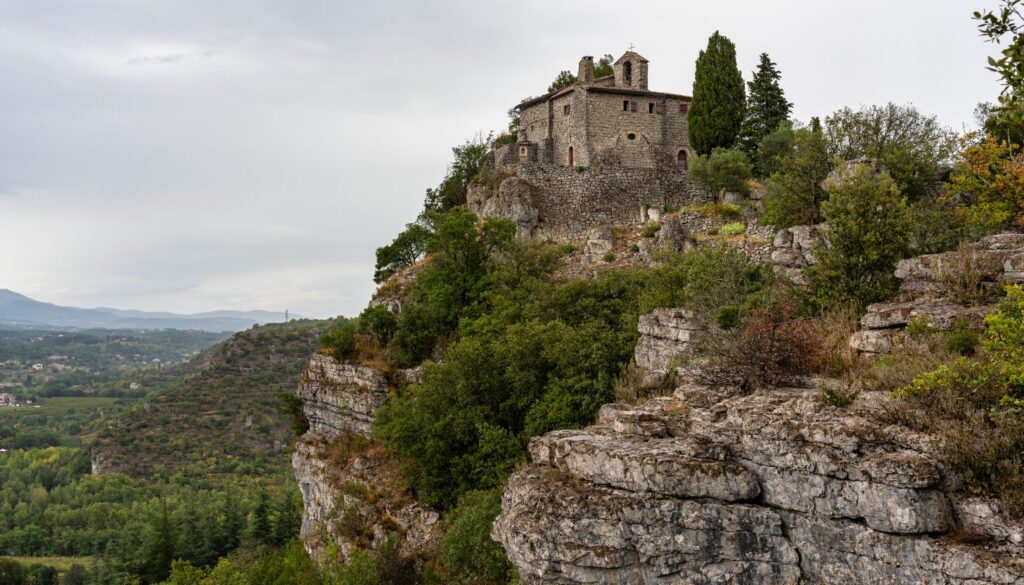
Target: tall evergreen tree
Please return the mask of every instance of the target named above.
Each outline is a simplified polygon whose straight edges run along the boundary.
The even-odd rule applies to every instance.
[[[171,564],[176,554],[176,532],[165,501],[161,499],[159,511],[154,519],[144,549],[146,579],[153,584],[162,581],[169,575]]]
[[[272,539],[272,534],[270,522],[270,508],[268,496],[265,490],[261,488],[258,493],[257,502],[250,515],[248,531],[248,536],[255,541],[270,544]]]
[[[735,45],[717,31],[709,39],[707,49],[701,52],[696,62],[692,101],[688,116],[690,141],[693,148],[701,155],[708,155],[715,148],[730,148],[735,145],[737,137],[745,116],[746,102],[744,83],[736,62]]]
[[[757,161],[757,150],[762,140],[770,133],[778,128],[783,122],[787,121],[792,110],[792,104],[786,100],[784,93],[779,83],[781,74],[767,53],[761,53],[758,67],[748,85],[749,93],[745,118],[740,131],[739,144],[752,160]]]

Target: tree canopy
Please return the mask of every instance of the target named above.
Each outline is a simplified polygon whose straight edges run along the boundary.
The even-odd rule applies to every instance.
[[[745,116],[746,102],[744,83],[736,62],[735,44],[717,31],[709,39],[707,48],[701,51],[696,63],[695,79],[693,87],[693,99],[688,115],[690,143],[699,155],[709,155],[714,148],[731,148],[735,143]]]

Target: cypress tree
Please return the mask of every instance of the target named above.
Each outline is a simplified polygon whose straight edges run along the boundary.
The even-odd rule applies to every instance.
[[[730,148],[735,145],[739,131],[745,116],[746,102],[744,83],[736,62],[735,45],[717,31],[709,39],[707,49],[700,52],[696,65],[692,102],[688,116],[689,133],[691,146],[701,155],[708,155],[715,148]]]
[[[758,67],[748,85],[749,97],[747,104],[746,116],[741,127],[739,140],[741,147],[753,161],[757,159],[756,153],[762,140],[789,118],[793,105],[786,100],[784,93],[779,83],[781,75],[774,62],[772,62],[767,53],[761,53]]]

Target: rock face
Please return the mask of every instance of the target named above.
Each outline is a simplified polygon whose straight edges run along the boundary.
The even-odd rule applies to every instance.
[[[920,256],[899,261],[894,274],[902,281],[897,297],[892,301],[870,305],[860,323],[862,329],[851,336],[849,345],[862,353],[871,355],[888,353],[904,337],[906,327],[916,319],[921,319],[937,330],[949,330],[962,320],[978,325],[995,306],[991,295],[1004,283],[1024,283],[1024,234],[1004,233],[990,236],[972,244],[963,250]],[[954,298],[965,287],[972,289],[977,299]]]
[[[677,308],[657,309],[640,317],[638,324],[639,337],[634,354],[635,363],[641,368],[656,374],[668,374],[674,360],[688,353],[692,343],[697,339],[704,328],[691,311]]]
[[[500,184],[495,195],[488,197],[490,190],[483,188],[474,188],[471,195],[467,197],[469,205],[477,214],[483,217],[497,217],[511,220],[516,226],[516,232],[518,237],[530,237],[537,225],[539,214],[533,203],[532,193],[530,184],[515,176],[504,179]]]
[[[348,432],[369,436],[373,412],[386,401],[388,394],[387,379],[379,370],[363,366],[341,363],[328,356],[317,354],[312,357],[297,391],[297,396],[303,400],[303,408],[310,425],[310,431],[321,435],[329,440]]]
[[[359,437],[370,437],[373,413],[388,399],[388,381],[383,373],[371,367],[340,363],[327,356],[316,354],[311,358],[297,393],[304,403],[303,408],[310,424],[309,430],[297,441],[292,460],[294,473],[303,497],[303,511],[300,535],[308,552],[318,559],[326,552],[328,543],[335,545],[343,562],[357,547],[372,547],[382,544],[390,536],[395,537],[401,554],[412,555],[436,542],[442,533],[438,512],[418,505],[401,487],[398,469],[385,452]]]
[[[605,405],[595,425],[581,431],[557,431],[530,441],[532,465],[516,473],[509,482],[492,536],[503,544],[525,584],[872,584],[1024,584],[1024,534],[1013,536],[1020,525],[1007,522],[996,508],[958,500],[947,487],[951,482],[933,456],[931,439],[906,429],[876,423],[866,409],[887,397],[863,395],[850,410],[821,405],[808,389],[776,389],[748,395],[729,395],[721,390],[687,385],[670,397],[658,398],[640,406]],[[967,546],[941,535],[964,525],[993,539],[985,546]]]
[[[803,275],[803,269],[816,262],[813,252],[817,247],[826,245],[826,241],[823,235],[823,226],[815,225],[801,225],[779,230],[775,235],[770,258],[772,263],[776,266],[776,270],[784,274],[797,285],[805,285],[806,281]]]

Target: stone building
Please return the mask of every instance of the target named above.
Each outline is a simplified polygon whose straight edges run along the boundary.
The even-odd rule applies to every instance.
[[[585,56],[580,61],[576,83],[555,92],[525,101],[516,107],[520,117],[520,129],[517,142],[496,153],[496,163],[508,166],[528,162],[548,163],[566,167],[617,166],[634,168],[686,170],[694,155],[688,140],[687,114],[691,98],[683,95],[650,91],[648,87],[648,60],[633,51],[628,51],[615,62],[613,75],[595,78],[593,57]]]

